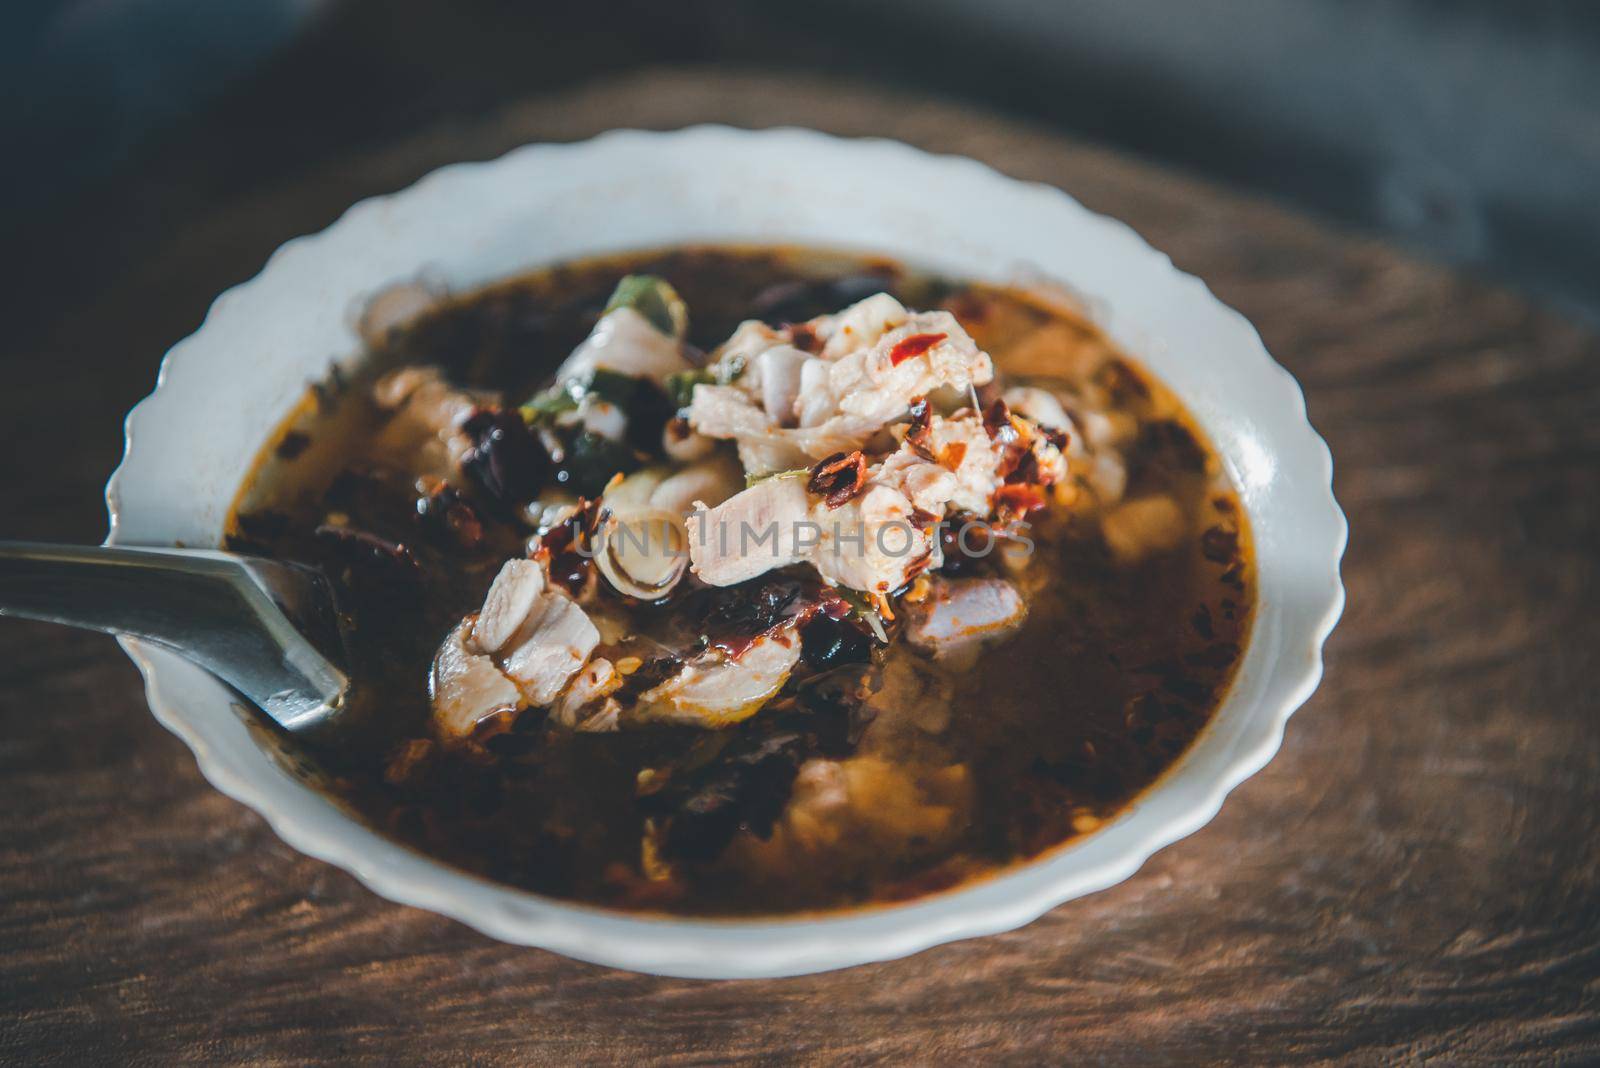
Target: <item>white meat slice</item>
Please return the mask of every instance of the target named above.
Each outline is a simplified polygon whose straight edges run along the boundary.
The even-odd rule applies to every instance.
[[[763,350],[757,357],[754,364],[761,392],[762,408],[779,427],[791,427],[797,424],[796,402],[800,394],[802,369],[810,360],[806,353],[786,344]]]
[[[1003,481],[998,471],[1004,450],[991,439],[980,416],[969,408],[951,417],[931,416],[927,436],[923,446],[936,463],[954,475],[954,484],[945,494],[938,508],[914,498],[918,506],[928,511],[941,512],[944,504],[981,516],[990,513],[992,497]],[[884,466],[907,465],[912,458],[920,458],[920,454],[903,445],[901,452],[886,460]]]
[[[744,478],[739,464],[730,457],[719,455],[676,471],[666,477],[652,489],[648,502],[650,507],[686,516],[694,509],[696,500],[712,506],[719,504],[744,488]]]
[[[517,686],[529,703],[538,707],[548,706],[586,662],[600,640],[598,630],[586,614],[564,591],[548,585],[527,619],[510,640],[503,654],[502,669]]]
[[[751,717],[780,691],[800,657],[801,642],[793,627],[786,627],[758,638],[736,658],[713,649],[689,662],[674,675],[642,695],[630,715],[641,722],[670,722],[714,729],[731,725]]]
[[[960,484],[955,473],[944,466],[926,459],[910,448],[902,448],[885,459],[872,476],[875,481],[899,490],[915,508],[941,516],[946,505],[960,491]]]
[[[930,532],[919,530],[913,520],[915,508],[905,494],[889,486],[872,484],[859,496],[835,510],[819,502],[814,508],[813,519],[822,529],[820,545],[811,555],[811,561],[825,582],[871,593],[887,594],[904,585],[916,570],[933,565],[937,543]]]
[[[524,702],[518,688],[496,666],[491,657],[471,647],[472,617],[468,617],[455,627],[436,653],[430,677],[430,694],[435,732],[447,744],[465,741],[479,722],[498,713],[517,710]]]
[[[911,315],[902,304],[886,293],[878,293],[863,299],[837,313],[812,320],[810,325],[816,336],[824,341],[822,355],[824,359],[835,360],[848,353],[873,345],[887,332],[906,322]]]
[[[942,657],[970,648],[976,643],[1005,636],[1021,625],[1026,616],[1026,605],[1017,590],[1007,581],[986,578],[957,579],[934,578],[928,597],[918,603],[907,606],[906,640],[915,647]]]
[[[479,408],[496,404],[499,399],[489,394],[458,389],[446,382],[436,367],[408,367],[382,376],[374,385],[372,395],[378,406],[393,413],[375,435],[371,448],[375,455],[410,457],[414,474],[445,478],[453,476],[466,453],[474,444],[459,426]]]
[[[689,522],[691,564],[702,581],[714,586],[733,585],[771,570],[807,560],[812,550],[804,544],[814,532],[808,526],[812,504],[804,475],[785,475],[766,479],[735,495],[713,509],[699,508]]]
[[[711,366],[718,374],[719,381],[732,382],[758,396],[760,372],[757,358],[766,350],[785,344],[785,336],[759,320],[744,320],[735,330],[714,352]]]
[[[551,718],[557,724],[570,729],[616,729],[618,705],[609,695],[621,685],[622,678],[611,661],[603,657],[595,657],[576,675],[551,707]],[[609,723],[609,727],[588,726],[597,719],[601,723]]]
[[[492,654],[501,651],[527,619],[546,586],[543,568],[534,560],[512,559],[506,562],[491,585],[480,612],[472,627],[471,640],[479,651]]]
[[[914,398],[925,396],[946,385],[959,390],[988,383],[993,377],[993,364],[948,311],[919,312],[869,345],[839,357],[830,367],[826,385],[838,415],[877,427],[903,415]],[[925,350],[896,362],[894,351],[899,342],[920,336],[936,338]],[[820,400],[803,396],[799,403],[802,410],[817,410]]]
[[[738,444],[740,459],[747,473],[754,476],[805,466],[838,452],[846,452],[862,447],[882,424],[836,416],[817,426],[792,428],[783,428],[743,391],[736,387],[702,384],[695,387],[688,415],[691,426],[699,433],[713,438],[732,439]]]
[[[695,513],[690,523],[690,559],[696,574],[710,586],[729,586],[774,569],[809,562],[827,582],[869,592],[886,593],[900,587],[915,570],[929,564],[937,547],[932,536],[912,522],[915,506],[898,488],[870,483],[863,494],[835,509],[807,493],[805,474],[769,478],[730,498],[719,507]]]
[[[835,400],[828,385],[831,362],[820,358],[809,359],[800,367],[799,392],[794,402],[798,425],[804,427],[818,426],[837,413]]]
[[[744,391],[736,386],[723,386],[708,384],[699,384],[694,387],[688,414],[689,423],[696,432],[712,438],[737,439],[770,435],[777,429],[776,424]]]
[[[997,471],[1002,451],[991,441],[978,414],[968,410],[951,418],[932,416],[925,445],[933,460],[908,443],[869,471],[866,491],[839,508],[829,508],[806,492],[805,474],[767,478],[690,521],[690,554],[696,575],[712,586],[731,585],[776,568],[809,561],[827,581],[868,592],[885,593],[898,588],[920,568],[937,565],[937,540],[926,528],[926,516],[943,517],[951,506],[987,516],[992,497],[1001,480]]]
[[[864,446],[884,425],[903,416],[913,399],[946,387],[960,391],[991,381],[993,365],[949,312],[909,313],[891,298],[879,294],[835,316],[813,321],[829,333],[823,356],[815,359],[785,345],[771,344],[772,332],[745,324],[724,349],[742,354],[758,342],[767,346],[746,358],[747,373],[733,386],[697,385],[687,417],[696,433],[738,442],[741,460],[751,475],[770,473]],[[895,362],[895,345],[922,333],[931,339],[924,350]]]
[[[556,381],[572,381],[601,368],[626,375],[663,381],[669,374],[692,369],[679,342],[656,329],[643,315],[631,308],[623,307],[609,312],[600,319],[586,340],[577,347],[557,371]]]

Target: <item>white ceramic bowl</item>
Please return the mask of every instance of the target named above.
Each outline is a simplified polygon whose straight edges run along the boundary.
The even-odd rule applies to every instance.
[[[912,903],[823,919],[720,921],[644,918],[550,900],[455,871],[371,831],[318,791],[215,679],[170,653],[130,639],[122,643],[145,677],[150,708],[192,751],[209,781],[261,814],[289,844],[350,871],[384,897],[451,916],[497,938],[637,971],[696,977],[772,976],[813,972],[906,955],[941,942],[1016,928],[1064,901],[1126,879],[1152,854],[1209,822],[1230,789],[1265,764],[1280,744],[1285,721],[1320,681],[1322,646],[1343,606],[1339,567],[1347,526],[1330,490],[1330,453],[1307,422],[1302,394],[1246,321],[1120,223],[1093,215],[1057,189],[1017,182],[967,159],[932,156],[891,141],[843,140],[794,129],[753,132],[704,126],[674,133],[614,132],[581,144],[524,147],[494,162],[447,166],[403,192],[359,203],[323,233],[291,241],[276,252],[258,277],[219,296],[200,330],[168,353],[155,391],[128,416],[126,458],[107,488],[112,545],[217,545],[229,505],[260,446],[310,383],[359,350],[350,313],[371,293],[424,272],[460,291],[555,260],[677,243],[732,240],[858,247],[961,276],[1000,281],[1046,276],[1084,295],[1086,309],[1122,346],[1178,391],[1233,470],[1253,526],[1258,555],[1260,604],[1241,674],[1215,720],[1173,770],[1099,833],[994,879]]]

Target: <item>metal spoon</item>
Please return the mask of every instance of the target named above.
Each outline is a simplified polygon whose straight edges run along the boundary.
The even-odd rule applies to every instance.
[[[0,541],[0,616],[17,616],[139,637],[173,650],[227,682],[290,732],[304,733],[326,724],[343,706],[350,682],[344,670],[346,654],[331,590],[319,572],[291,564],[211,550],[81,547]]]

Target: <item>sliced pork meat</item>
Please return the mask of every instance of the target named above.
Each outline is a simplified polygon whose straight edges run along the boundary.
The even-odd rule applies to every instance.
[[[611,731],[617,729],[620,706],[610,695],[622,684],[623,678],[611,660],[596,656],[575,676],[551,707],[551,720],[559,726],[584,731]]]
[[[516,559],[507,562],[494,580],[481,611],[463,621],[445,641],[434,658],[432,694],[435,731],[445,740],[465,740],[473,725],[498,710],[549,706],[588,660],[600,640],[596,626],[563,589],[548,582],[541,566],[536,561]]]
[[[693,366],[686,358],[680,341],[658,330],[643,314],[629,307],[620,307],[609,312],[600,319],[587,339],[579,345],[561,366],[556,375],[557,382],[577,380],[602,369],[633,377],[648,378],[662,383],[670,374],[692,370]]]
[[[1026,616],[1026,606],[1020,593],[1008,582],[997,579],[957,579],[933,578],[928,596],[907,608],[906,638],[910,644],[937,657],[943,657],[967,650],[984,641],[1004,637],[1022,624]]]
[[[802,368],[811,360],[807,354],[791,346],[781,345],[762,351],[754,362],[754,377],[759,384],[762,407],[779,427],[793,427],[798,422],[796,403],[800,395],[802,382]]]
[[[911,494],[916,507],[942,515],[945,505],[976,515],[989,515],[993,495],[1002,482],[1000,470],[1004,450],[988,433],[981,417],[969,408],[947,418],[934,415],[927,419],[925,432],[912,431],[900,450],[885,461],[878,478],[885,481],[891,471],[915,470],[914,461],[923,460],[951,473],[954,482],[940,486],[941,497],[935,504]]]
[[[697,511],[689,523],[691,568],[702,581],[713,586],[730,586],[772,570],[807,561],[817,545],[808,543],[817,533],[809,527],[813,500],[807,492],[803,474],[769,477],[715,507]]]
[[[598,630],[582,609],[560,587],[548,586],[503,653],[503,670],[516,684],[531,705],[542,707],[549,705],[585,663],[599,641]]]
[[[443,479],[453,477],[476,443],[461,427],[478,409],[496,406],[500,398],[487,392],[463,390],[449,385],[435,367],[407,367],[382,376],[373,386],[372,397],[379,407],[392,414],[379,430],[371,449],[377,453],[408,457],[413,475]]]
[[[513,559],[505,563],[492,584],[472,630],[472,641],[477,648],[487,653],[497,653],[504,649],[531,614],[546,586],[544,571],[536,561],[525,559]]]
[[[821,354],[825,360],[836,360],[847,354],[875,344],[887,332],[906,323],[912,314],[898,301],[886,293],[877,293],[855,303],[835,314],[818,317],[807,324],[814,335],[823,342]]]
[[[515,684],[500,671],[491,657],[473,648],[470,639],[474,618],[468,617],[453,630],[437,652],[430,676],[430,693],[434,734],[443,744],[452,745],[466,743],[479,724],[498,715],[515,713],[523,704],[522,696]]]
[[[993,380],[993,364],[952,316],[945,312],[909,313],[895,300],[880,293],[838,314],[808,323],[817,336],[826,339],[821,356],[813,357],[783,343],[781,334],[759,323],[745,323],[719,352],[718,375],[731,385],[700,384],[694,388],[688,415],[691,428],[707,437],[735,440],[748,473],[758,475],[805,465],[838,452],[864,447],[885,425],[904,416],[912,401],[942,388],[964,391]]]
[[[842,356],[830,366],[825,386],[839,416],[878,426],[903,416],[912,401],[947,386],[963,392],[970,386],[982,386],[993,380],[993,364],[950,313],[941,311],[916,313],[903,325],[889,331],[869,347]],[[799,403],[808,410],[822,410],[817,399],[803,396]]]
[[[636,722],[668,722],[708,728],[722,728],[751,717],[780,691],[800,658],[801,640],[793,627],[783,627],[757,638],[735,656],[715,647],[691,660],[668,679],[643,694],[627,717]]]
[[[735,441],[744,470],[753,476],[805,466],[834,453],[859,448],[880,429],[882,424],[838,416],[815,426],[785,428],[762,408],[757,400],[738,387],[703,384],[695,387],[687,418],[694,431],[708,437]]]

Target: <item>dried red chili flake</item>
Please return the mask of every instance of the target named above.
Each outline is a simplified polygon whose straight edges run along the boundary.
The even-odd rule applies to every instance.
[[[822,498],[829,509],[836,509],[849,501],[863,489],[866,479],[866,460],[860,449],[848,453],[840,452],[832,455],[819,462],[813,469],[807,487],[809,492]]]
[[[895,596],[899,596],[909,589],[917,577],[927,571],[933,561],[933,551],[931,547],[925,551],[905,569],[904,576],[905,580],[899,590],[895,591]]]
[[[928,450],[931,439],[931,406],[925,397],[915,397],[909,406],[910,424],[905,441],[925,456],[932,458]]]
[[[1014,423],[1008,406],[1003,399],[996,399],[985,411],[983,415],[984,428],[992,440],[1006,444],[1018,441],[1020,435]]]
[[[997,490],[995,496],[995,503],[997,510],[1017,515],[1024,515],[1046,508],[1046,502],[1043,491],[1038,485],[1017,483],[1004,485]]]
[[[1012,446],[1007,449],[1000,465],[1000,473],[1006,483],[1038,483],[1042,481],[1037,456],[1030,450],[1020,446]]]
[[[808,353],[817,353],[822,347],[821,341],[813,327],[805,323],[796,323],[786,326],[790,336],[790,344],[795,348]]]
[[[1039,426],[1038,429],[1045,441],[1057,448],[1057,450],[1065,453],[1071,440],[1069,432],[1058,428]]]
[[[951,443],[942,450],[938,458],[938,462],[949,470],[954,471],[960,467],[965,457],[967,450],[966,442],[957,441]]]
[[[585,587],[593,566],[592,554],[584,551],[598,518],[599,500],[580,499],[578,510],[568,519],[546,531],[540,538],[535,556],[543,555],[547,561],[547,568],[552,580],[576,595]]]
[[[890,351],[891,366],[898,366],[905,361],[922,355],[934,346],[948,337],[947,333],[922,333],[910,335],[897,342]]]

